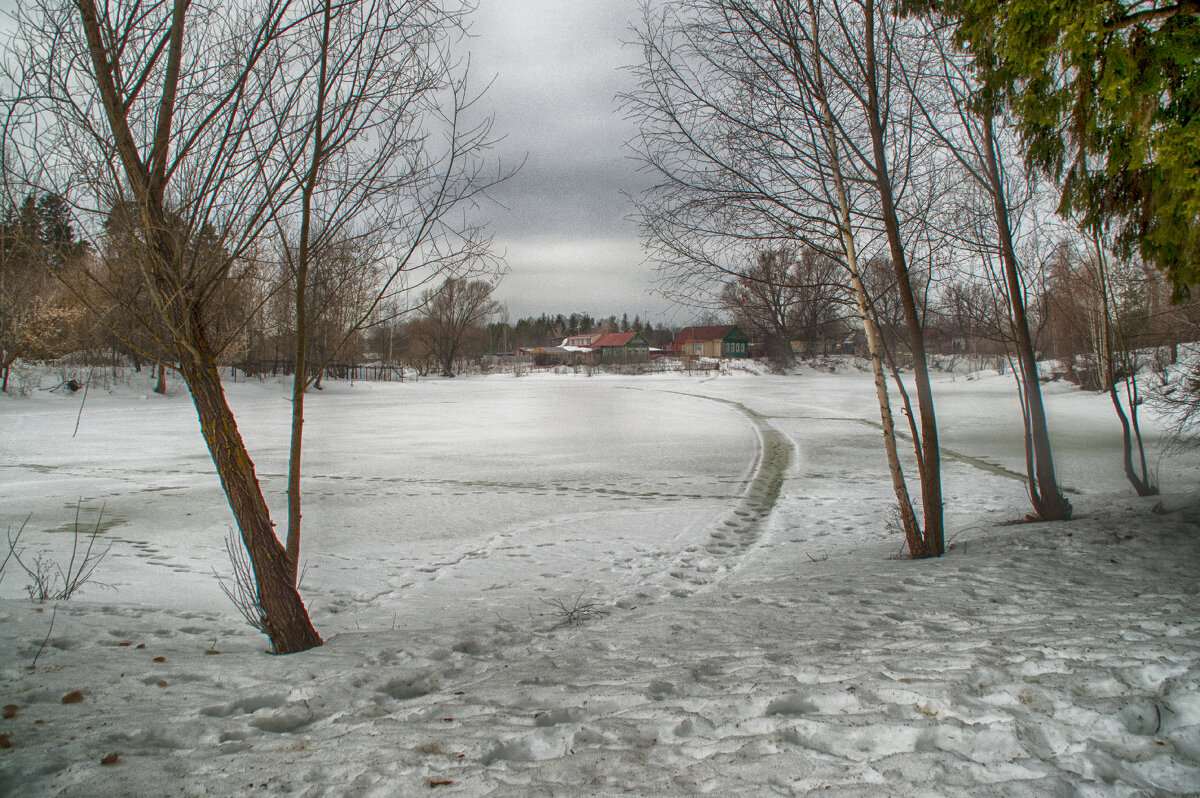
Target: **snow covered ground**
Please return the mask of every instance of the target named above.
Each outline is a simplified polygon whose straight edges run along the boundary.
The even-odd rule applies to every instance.
[[[185,391],[156,397],[148,381],[91,391],[73,438],[81,396],[0,397],[0,526],[15,530],[33,513],[20,545],[63,555],[78,502],[87,526],[104,506],[103,538],[114,544],[93,585],[56,609],[25,599],[25,574],[8,566],[0,590],[0,746],[0,795],[155,796],[615,795],[1200,795],[1200,453],[1186,452],[1158,463],[1164,497],[1136,499],[1119,468],[1119,428],[1107,399],[1055,383],[1045,386],[1060,475],[1078,514],[1069,524],[1003,524],[1027,513],[1017,402],[1010,378],[987,374],[936,377],[951,551],[935,562],[897,559],[903,540],[886,522],[891,502],[869,376],[842,363],[837,373],[617,375],[500,375],[398,384],[330,383],[307,403],[303,594],[327,645],[302,655],[272,658],[223,597],[213,573],[230,571],[222,540],[232,524]],[[283,383],[239,383],[226,386],[277,521],[283,521],[288,407]],[[557,604],[595,603],[609,614],[569,626]]]

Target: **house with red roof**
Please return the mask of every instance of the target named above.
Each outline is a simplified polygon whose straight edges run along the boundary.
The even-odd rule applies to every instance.
[[[644,363],[649,360],[649,342],[638,332],[628,332],[624,333],[608,333],[597,336],[588,346],[591,351],[585,358],[585,363],[602,364]]]
[[[735,325],[714,325],[685,328],[675,337],[670,346],[671,351],[690,357],[735,358],[745,358],[749,356],[749,338]]]

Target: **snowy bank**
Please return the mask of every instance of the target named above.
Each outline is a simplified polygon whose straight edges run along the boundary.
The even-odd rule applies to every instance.
[[[94,395],[72,440],[77,401],[42,396],[0,404],[0,524],[45,518],[27,540],[54,550],[79,496],[86,510],[105,503],[113,549],[96,578],[119,588],[90,587],[76,600],[40,607],[23,598],[23,575],[8,572],[0,586],[0,703],[11,706],[0,721],[0,795],[379,795],[690,795],[1173,795],[1200,791],[1200,512],[1194,452],[1161,463],[1165,497],[1136,500],[1122,484],[1114,419],[1105,399],[1051,386],[1047,396],[1062,472],[1079,517],[1063,524],[1006,524],[1025,510],[1012,385],[999,377],[939,382],[952,549],[936,562],[898,559],[867,376],[858,374],[790,376],[522,377],[332,387],[310,403],[305,596],[328,645],[301,655],[275,659],[223,601],[211,570],[228,571],[221,543],[229,519],[184,395],[143,400],[133,391]],[[282,385],[228,386],[276,515],[280,512],[287,407]],[[608,614],[568,626],[558,605],[593,601]]]

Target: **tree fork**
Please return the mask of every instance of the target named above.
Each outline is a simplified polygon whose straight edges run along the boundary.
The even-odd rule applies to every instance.
[[[821,132],[829,151],[830,168],[839,214],[839,232],[860,318],[863,323],[867,340],[880,415],[886,455],[902,528],[913,560],[930,556],[923,533],[916,518],[898,455],[894,423],[882,361],[882,340],[872,312],[868,295],[861,279],[850,214],[848,193],[841,168],[833,115],[829,103],[823,75],[819,20],[814,0],[808,0],[807,4],[814,28],[811,39],[815,53],[814,72],[816,95],[821,113]],[[790,43],[794,58],[800,63],[801,58],[797,41],[793,38]]]
[[[875,48],[875,1],[867,0],[865,6],[865,30],[868,124],[872,147],[874,178],[880,197],[882,215],[902,306],[908,330],[909,345],[913,355],[913,374],[917,390],[917,400],[920,418],[921,442],[917,453],[925,524],[923,557],[940,556],[944,551],[944,512],[940,468],[940,452],[933,399],[925,351],[923,326],[913,294],[901,238],[884,145],[885,136],[880,114],[877,62]]]
[[[1068,520],[1072,514],[1072,507],[1058,486],[1039,380],[1036,358],[1032,343],[1007,208],[1005,203],[991,110],[986,108],[979,114],[983,127],[987,172],[995,217],[1020,370],[1030,437],[1033,450],[1033,470],[1029,472],[1031,500],[1040,519],[1045,521]]]

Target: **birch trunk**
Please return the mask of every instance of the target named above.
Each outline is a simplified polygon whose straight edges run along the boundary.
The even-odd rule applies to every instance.
[[[813,71],[821,117],[820,126],[829,154],[829,165],[838,208],[839,231],[847,268],[855,296],[857,312],[864,326],[872,368],[888,466],[904,534],[912,557],[924,557],[924,538],[914,512],[898,453],[894,422],[883,364],[880,336],[860,274],[850,212],[848,192],[842,170],[833,114],[828,102],[824,83],[818,18],[813,0],[807,0],[813,24],[812,38],[815,60]]]
[[[910,283],[884,146],[885,135],[881,121],[877,63],[875,44],[875,0],[865,0],[866,39],[867,113],[872,149],[874,181],[880,197],[882,215],[908,334],[908,341],[913,359],[913,375],[917,391],[920,433],[914,441],[921,483],[924,531],[920,550],[911,550],[912,556],[916,558],[939,556],[944,552],[944,513],[940,474],[940,451],[934,406],[925,350],[923,324]]]

